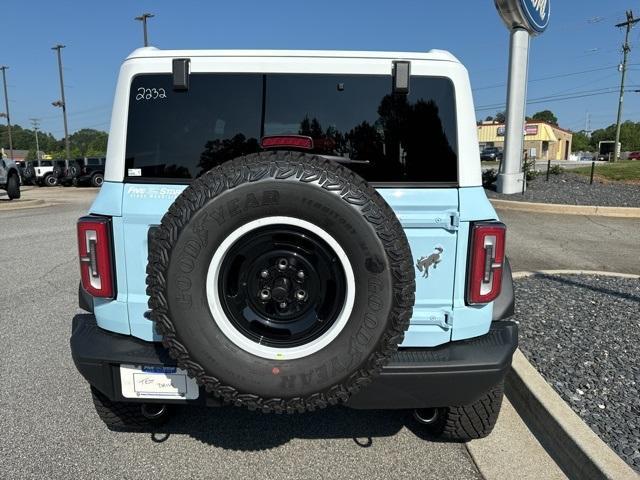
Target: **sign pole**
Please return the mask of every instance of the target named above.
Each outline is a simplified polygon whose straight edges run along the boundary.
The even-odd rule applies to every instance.
[[[530,39],[529,32],[523,28],[514,28],[511,33],[509,72],[507,99],[507,109],[505,135],[505,144],[504,159],[497,180],[497,192],[509,194],[521,192],[523,188],[524,176],[522,169],[522,157],[524,141],[523,132],[525,120],[525,109],[527,89],[528,63]]]
[[[497,192],[511,194],[520,192],[525,190],[525,180],[522,166],[524,139],[525,116],[530,39],[532,35],[538,35],[544,32],[548,26],[550,15],[550,0],[494,0],[496,8],[510,32],[510,47],[506,123],[505,130],[505,147],[503,160],[497,180]]]

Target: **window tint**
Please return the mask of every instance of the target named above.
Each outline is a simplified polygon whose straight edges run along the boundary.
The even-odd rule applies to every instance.
[[[103,159],[97,158],[88,158],[87,161],[87,165],[95,166],[99,166],[103,164]]]
[[[412,76],[409,95],[392,95],[391,76],[285,74],[191,74],[189,91],[173,91],[170,74],[135,76],[131,86],[125,169],[125,176],[165,179],[191,179],[232,158],[260,150],[259,143],[263,136],[287,134],[310,136],[313,140],[313,152],[343,161],[357,160],[347,165],[371,182],[457,182],[457,151],[455,97],[452,82],[442,78]]]

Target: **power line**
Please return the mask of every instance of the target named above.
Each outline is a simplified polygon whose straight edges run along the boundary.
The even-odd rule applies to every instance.
[[[619,66],[617,65],[609,65],[605,66],[581,71],[550,75],[551,76],[540,77],[533,79],[529,80],[528,83],[531,83],[549,80],[553,79],[562,78],[573,76],[600,71],[616,68]],[[473,91],[487,90],[501,87],[506,86],[506,83],[501,83],[492,85],[475,88],[474,87]],[[632,64],[629,64],[629,66],[635,66],[640,65],[640,63],[636,63]]]
[[[610,87],[605,91],[595,90],[590,92],[588,91],[579,93],[578,91],[571,94],[559,95],[544,97],[528,100],[525,104],[530,105],[569,100],[616,93],[617,87]],[[495,104],[477,107],[475,110],[478,112],[498,109],[496,110],[504,109],[505,105],[503,102],[499,104]],[[636,92],[639,90],[624,90],[627,92]],[[630,88],[640,88],[640,85],[636,86],[630,86]]]

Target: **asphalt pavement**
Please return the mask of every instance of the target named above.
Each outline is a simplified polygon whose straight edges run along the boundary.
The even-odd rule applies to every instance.
[[[543,214],[516,211],[498,210],[499,217],[507,226],[507,251],[513,271],[527,271],[547,269],[597,270],[624,273],[640,274],[640,219],[632,219],[597,216]]]
[[[235,408],[208,409],[198,408],[179,409],[167,427],[155,433],[116,433],[108,431],[94,412],[87,384],[74,368],[68,346],[72,316],[77,310],[78,270],[74,221],[86,212],[92,193],[74,193],[73,203],[50,207],[0,212],[0,380],[0,477],[4,479],[25,478],[115,478],[119,479],[200,478],[367,478],[476,479],[481,477],[463,444],[437,442],[425,437],[408,412],[360,411],[338,408],[295,416],[262,415]]]

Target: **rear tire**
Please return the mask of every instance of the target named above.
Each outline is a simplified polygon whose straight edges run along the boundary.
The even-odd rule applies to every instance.
[[[498,418],[504,394],[504,382],[485,393],[485,395],[472,404],[460,406],[454,406],[438,409],[438,416],[432,424],[424,425],[425,429],[432,435],[451,441],[464,442],[485,437],[490,434],[494,427]]]
[[[51,187],[55,186],[58,184],[58,180],[53,174],[49,174],[44,177],[44,182],[46,186]]]
[[[103,174],[96,174],[91,177],[91,186],[96,187],[101,187],[104,181]]]
[[[20,198],[20,184],[18,176],[14,173],[9,176],[7,183],[7,192],[9,200],[18,199]]]
[[[153,419],[145,417],[142,413],[142,406],[145,404],[137,403],[115,402],[110,399],[93,387],[91,387],[92,398],[97,414],[110,430],[141,430],[159,426],[167,422],[169,418],[168,406],[165,406],[164,412]]]

